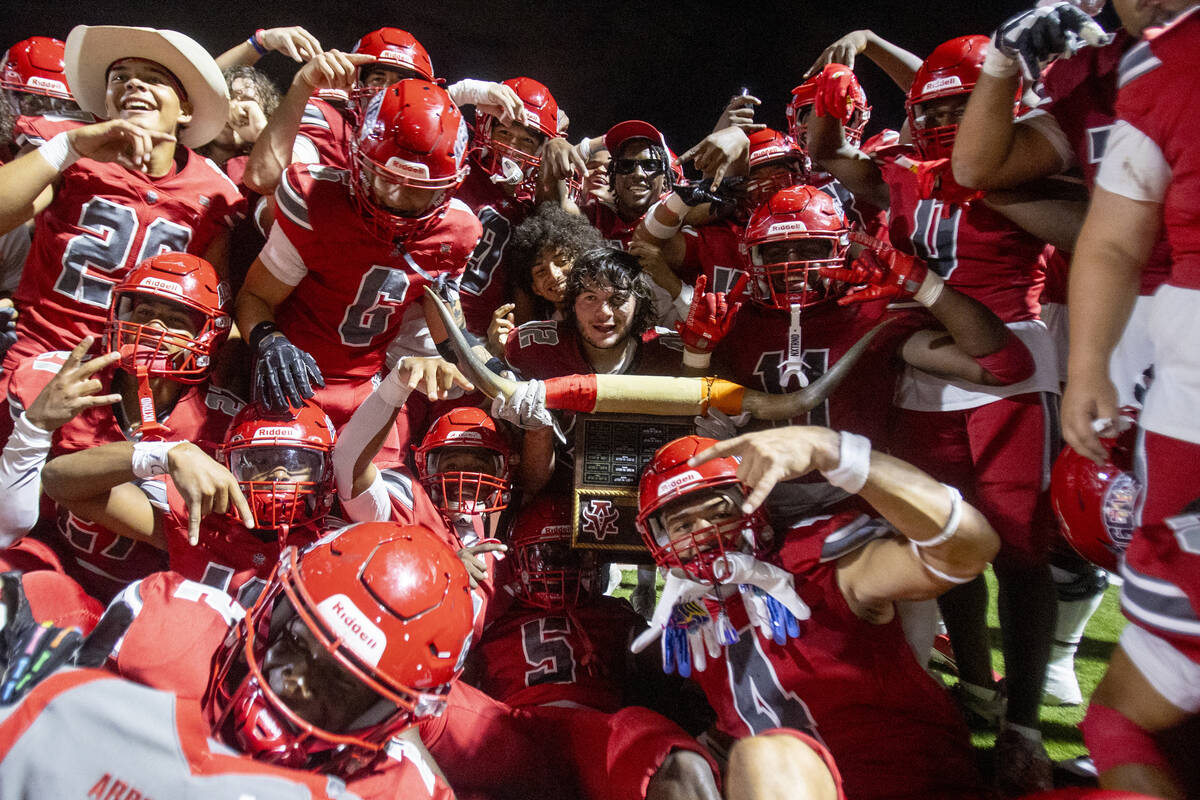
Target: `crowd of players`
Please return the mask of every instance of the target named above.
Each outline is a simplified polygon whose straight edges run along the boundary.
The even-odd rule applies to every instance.
[[[80,25],[63,41],[36,36],[8,48],[0,107],[0,279],[7,414],[0,424],[0,786],[21,796],[757,798],[974,798],[1032,796],[1055,785],[1038,724],[1041,704],[1089,705],[1081,729],[1102,788],[1063,790],[1042,797],[1187,797],[1196,791],[1194,748],[1177,732],[1200,708],[1200,445],[1196,297],[1195,150],[1189,137],[1200,17],[1186,0],[1113,0],[1123,28],[1110,35],[1093,20],[1102,2],[1042,3],[984,35],[953,38],[922,58],[866,30],[831,43],[791,95],[786,133],[755,123],[756,97],[734,96],[707,137],[679,157],[652,123],[629,119],[573,143],[551,89],[532,78],[439,80],[422,44],[398,27],[368,32],[347,52],[326,48],[302,27],[263,29],[216,58],[176,31]],[[579,414],[685,414],[697,433],[663,445],[643,467],[635,518],[651,567],[640,567],[632,604],[609,595],[619,571],[572,533],[580,522],[602,540],[612,504],[572,500]],[[1119,573],[1128,625],[1094,696],[1081,696],[1072,658],[1112,573]],[[853,72],[861,58],[879,65],[906,96],[904,123],[866,137],[871,107]],[[984,568],[998,580],[1004,678],[991,670]],[[302,65],[282,95],[253,64],[274,51]],[[992,762],[982,771],[966,723],[998,730]],[[925,669],[935,654],[958,675],[950,692]]]

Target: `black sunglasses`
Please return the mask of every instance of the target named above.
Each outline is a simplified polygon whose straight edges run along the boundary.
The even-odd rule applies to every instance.
[[[640,167],[644,174],[651,177],[661,174],[665,174],[668,166],[664,160],[655,158],[647,159],[625,158],[618,158],[611,161],[610,168],[613,173],[623,175],[633,174]]]

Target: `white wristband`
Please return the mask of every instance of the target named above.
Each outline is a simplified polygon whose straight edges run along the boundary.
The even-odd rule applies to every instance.
[[[150,478],[155,476],[167,474],[169,470],[167,458],[168,452],[183,442],[139,442],[134,445],[131,463],[133,474],[138,478]]]
[[[850,493],[857,493],[865,485],[870,469],[871,442],[865,437],[844,431],[840,433],[839,462],[836,469],[821,473],[829,484]]]
[[[585,162],[589,159],[592,151],[591,139],[585,135],[579,143],[575,145],[577,151]]]
[[[918,542],[909,539],[910,547],[914,555],[921,564],[928,572],[936,577],[953,584],[960,585],[968,583],[975,579],[976,575],[966,577],[952,576],[930,565],[925,558],[922,550],[918,546]]]
[[[927,308],[931,306],[939,299],[944,287],[944,281],[940,276],[930,270],[921,285],[913,296],[914,300]]]
[[[923,540],[911,540],[916,547],[925,548],[933,547],[943,544],[956,534],[962,517],[962,499],[961,494],[956,488],[946,484],[942,484],[950,496],[951,506],[948,518],[940,533],[932,538]]]
[[[993,38],[981,68],[982,72],[995,78],[1006,79],[1017,75],[1019,67],[1016,61],[997,47]]]
[[[490,88],[493,84],[487,81],[467,78],[459,81],[447,87],[447,92],[456,105],[460,106],[477,104],[481,102],[485,102],[488,98]]]
[[[683,365],[690,368],[707,369],[710,364],[712,355],[708,352],[694,352],[685,347],[683,351]]]
[[[403,406],[412,391],[410,387],[400,381],[399,372],[407,357],[399,360],[394,368],[386,375],[375,391],[383,402],[394,408],[399,408]]]
[[[60,132],[37,148],[37,152],[45,159],[50,166],[60,173],[68,167],[75,163],[81,156],[72,146],[67,132]]]

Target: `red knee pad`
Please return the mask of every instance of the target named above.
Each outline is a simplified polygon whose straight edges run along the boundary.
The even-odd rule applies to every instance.
[[[1089,706],[1085,717],[1079,726],[1098,773],[1103,773],[1115,767],[1125,764],[1142,764],[1170,770],[1168,761],[1160,749],[1155,735],[1139,726],[1119,711],[1093,702]]]

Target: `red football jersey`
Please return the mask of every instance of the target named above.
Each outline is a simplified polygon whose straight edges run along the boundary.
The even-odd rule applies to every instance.
[[[349,169],[349,144],[353,136],[354,126],[350,118],[326,101],[313,96],[306,104],[296,138],[302,137],[310,142],[317,153],[318,159],[317,163],[341,169]]]
[[[520,326],[507,339],[504,359],[526,379],[540,379],[577,374],[591,374],[595,372],[583,351],[574,322],[569,320],[530,321]],[[644,334],[634,357],[622,372],[626,374],[657,375],[676,375],[681,373],[681,350],[671,347],[652,330]]]
[[[904,365],[895,354],[900,344],[912,331],[929,324],[924,315],[899,311],[897,320],[880,332],[841,386],[823,403],[793,423],[820,425],[858,433],[878,442],[883,440],[894,387]],[[788,349],[790,313],[747,301],[739,312],[733,328],[715,350],[712,373],[747,387],[773,394],[797,391],[801,385],[793,378],[784,386],[781,373]],[[801,314],[801,347],[804,372],[811,383],[829,370],[867,332],[886,317],[886,300],[842,307],[830,302],[804,309]]]
[[[676,272],[685,283],[693,283],[701,273],[707,277],[706,292],[728,292],[745,272],[744,260],[740,250],[741,228],[728,220],[694,227],[685,225],[681,230],[686,248],[683,263]]]
[[[613,206],[603,202],[593,200],[582,207],[583,212],[591,223],[599,232],[609,246],[623,250],[627,250],[637,227],[641,221],[641,217],[628,222],[620,217]]]
[[[477,686],[491,696],[514,707],[568,703],[611,713],[623,706],[624,683],[628,678],[628,646],[631,631],[643,629],[645,623],[624,600],[603,596],[595,602],[584,604],[568,612],[551,612],[515,603],[502,618],[489,624],[472,654],[481,668]]]
[[[792,728],[816,737],[829,747],[843,776],[847,796],[861,800],[876,798],[970,798],[985,797],[966,726],[948,694],[916,663],[897,615],[887,624],[872,624],[855,616],[844,599],[836,575],[837,559],[859,546],[885,530],[884,524],[852,511],[805,521],[788,531],[780,548],[767,560],[793,574],[796,591],[811,610],[811,618],[800,623],[801,636],[782,645],[766,639],[748,623],[740,595],[735,589],[723,604],[741,638],[693,674],[717,714],[717,728],[735,739],[778,727]]]
[[[921,258],[952,287],[984,304],[1005,322],[1032,320],[1039,316],[1044,270],[1040,257],[1045,244],[979,201],[960,205],[920,197],[918,175],[898,160],[907,157],[890,154],[881,161],[881,173],[890,190],[890,240],[898,250]]]
[[[57,509],[54,534],[39,528],[39,534],[54,538],[49,543],[57,551],[69,575],[74,578],[93,596],[105,601],[131,581],[167,567],[166,554],[146,543],[119,536],[99,525],[78,518],[64,509]],[[159,414],[159,421],[168,427],[170,440],[194,442],[212,455],[243,402],[227,390],[205,383],[186,387],[173,408]],[[118,406],[101,406],[85,410],[56,431],[52,441],[50,458],[111,442],[138,439],[118,416]],[[69,354],[59,351],[24,360],[16,369],[9,384],[9,406],[14,415],[20,415],[58,371]],[[142,484],[149,494],[158,496],[166,489],[166,480],[146,480]],[[102,393],[110,392],[113,372],[111,368],[95,376],[103,383]]]
[[[174,573],[156,573],[134,584],[113,603],[122,605],[134,616],[109,662],[109,667],[125,678],[150,687],[172,692],[182,700],[199,701],[208,687],[213,656],[233,626],[246,616],[243,607],[226,594],[212,587],[186,580]],[[368,771],[353,777],[347,784],[361,798],[431,798],[435,800],[452,800],[453,793],[419,756],[414,748],[402,742],[387,747],[388,759]]]
[[[40,116],[19,116],[13,125],[13,138],[19,149],[27,146],[38,147],[58,133],[67,131],[96,121],[85,112],[80,112],[81,117],[64,116],[51,114]],[[87,120],[83,119],[86,115]]]
[[[873,237],[882,240],[887,240],[888,211],[865,201],[858,199],[829,173],[816,172],[811,175],[808,184],[817,188],[837,200],[847,221],[853,230],[860,230]]]
[[[1200,122],[1196,106],[1189,98],[1195,99],[1198,93],[1195,78],[1195,48],[1200,41],[1200,18],[1192,8],[1163,28],[1149,32],[1146,40],[1129,51],[1120,64],[1120,85],[1117,108],[1119,118],[1128,122],[1156,143],[1170,167],[1172,178],[1163,199],[1163,220],[1174,257],[1168,281],[1172,286],[1200,290],[1200,157],[1195,148],[1195,133]]]
[[[481,222],[482,234],[459,281],[460,300],[468,331],[485,337],[495,309],[512,299],[509,293],[510,271],[504,257],[505,249],[511,237],[513,229],[525,219],[531,210],[530,206],[517,200],[491,181],[489,174],[474,162],[471,171],[455,195],[472,209]]]
[[[22,312],[16,325],[20,343],[5,356],[5,369],[12,369],[21,357],[53,350],[68,350],[87,334],[99,336],[104,328],[114,288],[132,268],[149,257],[171,251],[203,255],[215,236],[231,228],[245,212],[245,202],[234,183],[211,161],[180,146],[182,165],[159,179],[114,164],[82,159],[63,171],[53,203],[35,218],[34,240],[14,299]]]
[[[1071,57],[1055,61],[1043,75],[1041,92],[1048,100],[1038,105],[1036,113],[1043,111],[1052,115],[1073,149],[1076,161],[1090,190],[1094,183],[1110,132],[1116,120],[1117,78],[1120,58],[1137,42],[1122,29],[1118,29],[1112,42],[1104,47],[1086,47]],[[1169,275],[1171,254],[1165,236],[1161,236],[1142,272],[1140,294],[1149,296]]]
[[[465,204],[453,199],[444,215],[426,235],[401,245],[379,239],[356,209],[349,193],[350,173],[322,166],[294,164],[284,174],[276,193],[277,208],[276,225],[302,260],[303,273],[291,294],[277,308],[276,318],[281,329],[295,346],[313,355],[326,379],[368,379],[384,367],[387,347],[399,331],[407,305],[423,301],[423,288],[442,279],[457,279],[481,234],[479,221]],[[271,244],[262,256],[268,261]]]

